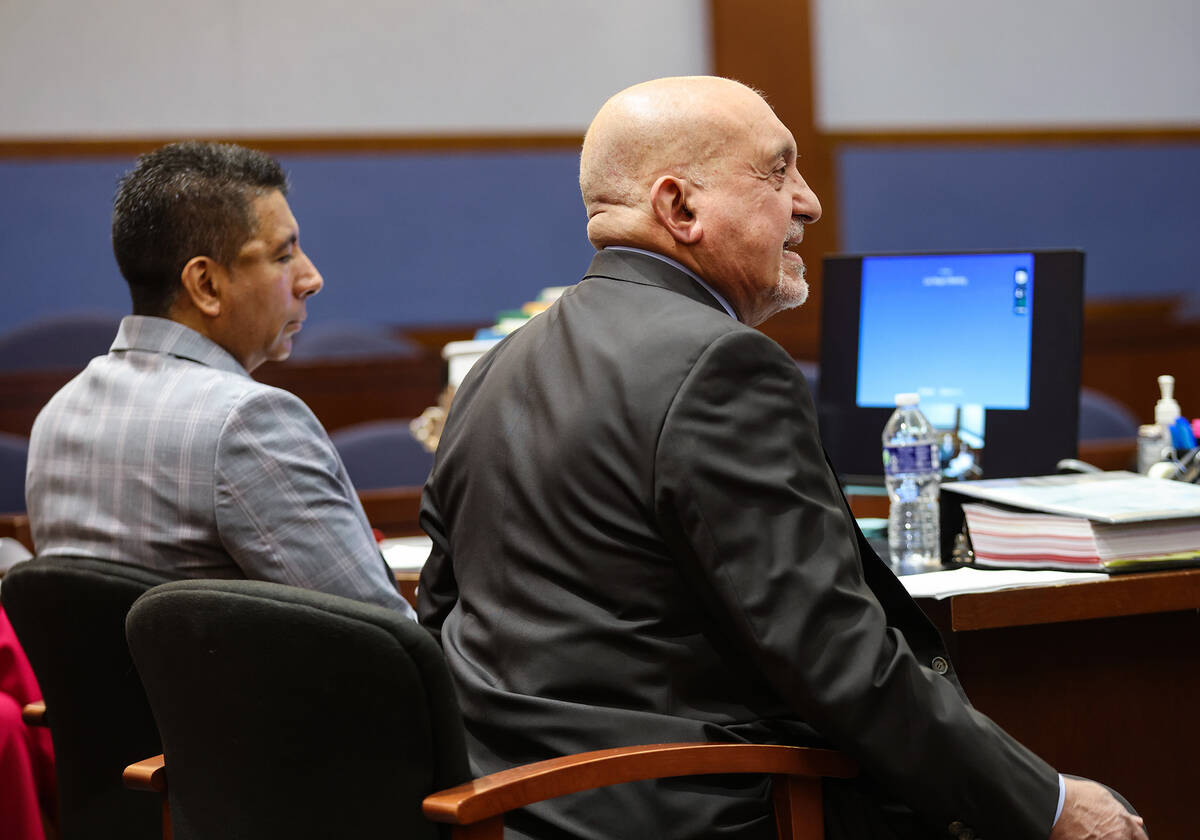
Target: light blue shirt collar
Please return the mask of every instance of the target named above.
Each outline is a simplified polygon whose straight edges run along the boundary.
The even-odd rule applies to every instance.
[[[736,313],[726,299],[693,271],[675,260],[659,253],[630,246],[607,246],[605,250],[614,250],[634,252],[655,258],[668,264],[685,273],[699,284],[715,298],[732,318],[738,320]]]

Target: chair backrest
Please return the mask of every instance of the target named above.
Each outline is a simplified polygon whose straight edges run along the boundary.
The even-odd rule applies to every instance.
[[[52,557],[32,560],[15,566],[5,575],[0,597],[42,689],[56,757],[61,840],[161,837],[161,820],[159,804],[123,787],[122,771],[129,763],[161,751],[160,741],[142,686],[129,655],[124,634],[125,617],[131,605],[145,590],[170,579],[152,571],[96,559]]]
[[[392,327],[375,323],[349,322],[334,322],[308,325],[294,340],[291,360],[308,362],[339,361],[390,358],[412,358],[421,354],[421,348],[417,344],[395,333]]]
[[[421,800],[430,793],[465,781],[469,776],[463,726],[449,674],[437,643],[423,628],[387,609],[327,594],[260,581],[184,581],[161,586],[139,599],[129,613],[126,629],[131,653],[140,672],[160,730],[170,778],[168,792],[174,838],[347,837],[436,838],[439,830],[421,815]]]
[[[356,490],[423,485],[432,467],[433,455],[413,436],[408,419],[387,419],[360,423],[336,429],[331,433],[330,438],[343,461]]]
[[[25,508],[24,487],[29,442],[27,438],[0,431],[0,513],[10,513],[23,512]]]
[[[91,359],[107,353],[116,335],[122,315],[105,312],[75,312],[50,316],[23,324],[0,335],[0,372],[63,369],[83,369]]]
[[[1080,387],[1079,427],[1078,437],[1080,441],[1089,441],[1121,438],[1131,440],[1136,436],[1139,423],[1137,417],[1123,404],[1102,393],[1086,387]]]

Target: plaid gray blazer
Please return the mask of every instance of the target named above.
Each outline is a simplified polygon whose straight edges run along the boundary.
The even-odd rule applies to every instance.
[[[413,613],[393,584],[347,472],[319,421],[294,394],[256,382],[223,348],[181,324],[166,319],[132,316],[124,318],[108,355],[96,358],[48,402],[37,418],[31,435],[26,484],[27,508],[38,556],[93,556],[188,577],[266,579],[349,597]]]

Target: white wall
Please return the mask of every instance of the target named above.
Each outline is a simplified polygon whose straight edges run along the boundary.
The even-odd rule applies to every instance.
[[[1020,0],[813,0],[816,14],[819,124],[826,130],[1030,127],[1200,126],[1200,2],[1196,0]]]
[[[237,0],[0,0],[0,138],[208,134],[445,133],[582,132],[603,100],[626,85],[656,76],[710,72],[707,2],[699,0]]]

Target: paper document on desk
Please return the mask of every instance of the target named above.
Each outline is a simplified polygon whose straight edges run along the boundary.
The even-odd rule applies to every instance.
[[[33,556],[25,546],[15,539],[8,537],[0,537],[0,573],[5,572],[15,564],[32,558]]]
[[[409,537],[385,539],[379,544],[385,560],[393,572],[419,572],[425,563],[432,549],[432,540],[426,536]]]
[[[942,491],[1023,509],[1079,517],[1103,523],[1124,523],[1200,516],[1200,485],[1151,478],[1124,471],[1102,472],[947,483],[942,485]]]
[[[989,592],[1007,589],[1071,584],[1108,579],[1108,574],[1100,573],[990,569],[986,570],[963,567],[951,570],[900,576],[900,580],[913,598],[927,598],[942,599],[961,594]]]
[[[1077,570],[1130,571],[1196,565],[1200,560],[1200,517],[1174,518],[1113,523],[1099,522],[1084,517],[1015,510],[977,503],[962,504],[975,563],[981,566],[1039,569],[1052,568]]]

